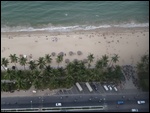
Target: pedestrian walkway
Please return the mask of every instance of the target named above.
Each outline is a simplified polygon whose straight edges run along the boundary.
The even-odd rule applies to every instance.
[[[15,91],[13,93],[7,92],[1,92],[1,97],[14,97],[18,96],[16,97],[27,96],[47,96],[56,94],[56,93],[58,90],[59,89],[53,90],[46,89],[42,91],[43,90],[37,90],[37,92],[33,86],[28,90],[26,92],[25,90]],[[32,92],[35,91],[36,91],[36,93]]]
[[[123,88],[126,89],[137,89],[133,83],[132,79],[130,78],[128,81],[127,78],[124,84],[123,82]]]

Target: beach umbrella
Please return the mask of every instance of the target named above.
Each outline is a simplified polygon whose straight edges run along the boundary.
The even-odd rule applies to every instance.
[[[69,59],[65,59],[65,63],[69,63],[71,61]]]
[[[74,58],[74,62],[77,62],[79,60],[75,59]]]
[[[83,53],[81,51],[77,51],[77,54],[80,55]]]
[[[69,55],[73,55],[73,52],[71,51],[70,50]]]
[[[63,56],[64,54],[65,53],[61,52],[57,55]]]
[[[89,61],[86,59],[84,59],[83,62],[86,63]]]
[[[54,52],[52,52],[51,55],[54,56],[57,54]]]

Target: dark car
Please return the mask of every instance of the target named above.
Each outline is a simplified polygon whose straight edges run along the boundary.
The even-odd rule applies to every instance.
[[[98,90],[97,86],[93,83],[91,83],[91,85],[96,92]]]

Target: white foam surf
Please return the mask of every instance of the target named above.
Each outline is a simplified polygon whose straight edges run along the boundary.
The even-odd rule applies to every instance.
[[[129,28],[138,27],[149,27],[149,23],[143,23],[139,24],[131,23],[126,23],[126,24],[110,25],[104,25],[96,26],[90,25],[92,26],[87,25],[83,25],[67,26],[52,26],[39,28],[29,27],[20,26],[14,27],[5,26],[1,28],[1,32],[16,32],[29,31],[27,32],[36,31],[47,31],[51,32],[56,31],[62,32],[60,31],[67,31],[82,30],[91,30],[100,28],[104,28],[117,27]]]

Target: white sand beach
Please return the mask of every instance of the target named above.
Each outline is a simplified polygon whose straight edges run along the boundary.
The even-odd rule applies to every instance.
[[[1,36],[2,36],[1,41],[2,39],[1,48],[1,55],[2,59],[4,57],[9,58],[10,53],[11,54],[17,54],[18,57],[20,54],[24,54],[28,56],[32,53],[32,59],[36,60],[40,57],[45,56],[45,54],[50,54],[55,51],[56,55],[60,52],[62,52],[66,53],[66,56],[64,56],[64,60],[66,59],[70,59],[70,61],[77,59],[81,60],[88,57],[86,56],[91,53],[94,54],[95,59],[94,61],[98,60],[97,59],[102,57],[102,55],[106,54],[111,57],[113,54],[117,54],[120,56],[118,64],[123,65],[130,64],[135,65],[142,55],[146,53],[149,54],[149,28],[109,28],[105,29],[99,29],[87,31],[62,32],[51,33],[53,32],[26,32],[6,33],[2,33]],[[52,56],[53,60],[51,65],[55,67],[57,65],[56,61],[56,57],[53,57]],[[64,66],[66,65],[65,61],[63,61],[60,65],[60,66]],[[77,55],[77,51],[81,51],[83,55]],[[74,53],[74,55],[70,56],[69,51],[75,52]],[[95,64],[95,62],[92,63]]]

